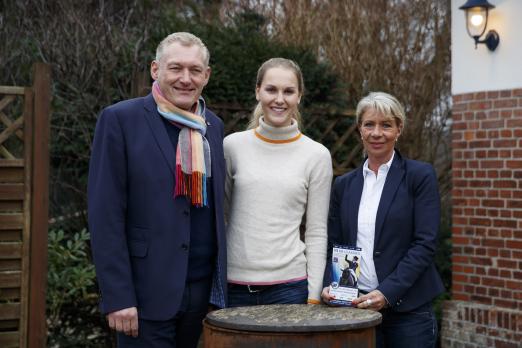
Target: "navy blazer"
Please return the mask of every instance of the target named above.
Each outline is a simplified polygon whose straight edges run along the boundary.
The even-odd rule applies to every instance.
[[[444,290],[441,280],[434,263],[434,255],[436,249],[440,218],[440,201],[436,174],[432,166],[426,163],[404,159],[397,150],[385,182],[376,217],[374,248],[373,256],[379,284],[377,288],[383,293],[393,310],[401,312],[412,310],[430,301]],[[328,222],[328,260],[324,279],[325,287],[331,283],[331,262],[332,246],[335,244],[355,246],[357,239],[359,206],[364,183],[362,166],[336,179],[332,191]]]
[[[97,122],[90,163],[88,187],[88,208],[92,250],[101,294],[101,311],[107,313],[130,307],[137,307],[140,318],[151,320],[166,320],[172,318],[177,312],[181,302],[186,280],[190,237],[191,230],[190,223],[190,204],[185,197],[174,198],[175,151],[153,98],[150,94],[145,97],[120,102],[103,110]],[[226,298],[226,246],[223,215],[224,181],[225,169],[222,140],[224,135],[223,122],[208,109],[205,114],[208,126],[206,137],[211,147],[211,164],[218,252],[219,278],[214,276],[214,283]]]

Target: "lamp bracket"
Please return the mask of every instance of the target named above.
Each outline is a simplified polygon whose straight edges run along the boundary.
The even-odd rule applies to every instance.
[[[494,51],[498,45],[500,40],[499,37],[498,33],[494,30],[490,30],[486,35],[485,39],[483,40],[479,40],[479,37],[474,37],[475,41],[475,48],[477,48],[477,44],[485,44],[490,51]]]

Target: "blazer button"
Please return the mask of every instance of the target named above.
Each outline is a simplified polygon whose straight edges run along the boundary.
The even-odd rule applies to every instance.
[[[374,254],[374,256],[380,256],[381,254],[381,252],[379,251],[375,251]]]
[[[184,251],[187,251],[188,249],[188,245],[186,244],[182,244],[181,247]]]

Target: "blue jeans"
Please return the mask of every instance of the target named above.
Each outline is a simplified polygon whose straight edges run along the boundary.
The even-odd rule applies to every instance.
[[[211,279],[205,279],[199,281],[188,283],[185,286],[182,302],[178,311],[174,318],[163,321],[159,321],[145,320],[138,318],[138,337],[127,336],[122,333],[118,333],[117,338],[118,348],[129,348],[133,347],[148,348],[196,348],[198,344],[199,339],[202,329],[202,321],[205,317],[208,311],[209,298],[211,286]]]
[[[406,312],[395,312],[388,309],[382,310],[383,319],[381,324],[376,327],[376,347],[381,348],[430,348],[435,347],[437,339],[437,322],[431,307],[431,303],[427,303],[412,311]]]
[[[267,286],[250,286],[251,292],[246,285],[243,285],[228,283],[228,306],[233,307],[275,304],[306,304],[308,297],[308,283],[306,279],[298,281]]]

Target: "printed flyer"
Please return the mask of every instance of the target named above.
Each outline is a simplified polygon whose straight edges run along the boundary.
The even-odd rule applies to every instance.
[[[362,261],[361,256],[361,248],[345,246],[334,245],[332,255],[332,281],[330,285],[330,293],[336,297],[330,303],[342,306],[352,306],[352,300],[358,297],[357,279],[360,273],[360,265]]]

